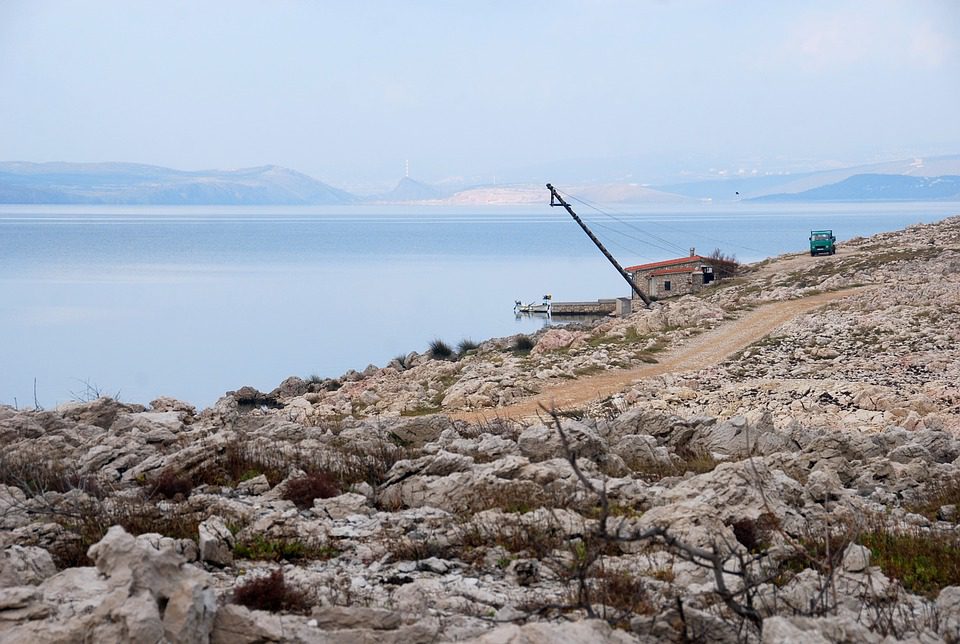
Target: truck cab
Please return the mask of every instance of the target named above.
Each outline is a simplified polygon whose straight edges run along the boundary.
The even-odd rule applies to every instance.
[[[810,232],[809,242],[810,244],[810,255],[814,256],[822,253],[831,255],[836,253],[836,239],[831,230],[815,230]]]

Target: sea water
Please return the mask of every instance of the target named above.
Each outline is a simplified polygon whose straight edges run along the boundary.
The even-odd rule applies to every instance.
[[[101,393],[144,404],[163,394],[206,407],[226,391],[249,384],[267,392],[289,375],[332,377],[415,350],[423,352],[435,337],[455,346],[458,342],[535,331],[550,321],[513,315],[514,301],[536,301],[549,292],[557,302],[627,296],[630,289],[563,209],[545,206],[501,208],[282,207],[0,206],[0,403],[21,407],[48,406]],[[577,204],[577,210],[624,266],[718,249],[747,263],[786,252],[805,251],[810,229],[832,228],[840,241],[960,214],[957,203],[786,205],[738,204],[593,208]]]

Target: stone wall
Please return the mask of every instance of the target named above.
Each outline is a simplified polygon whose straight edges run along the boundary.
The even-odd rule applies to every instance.
[[[617,299],[602,299],[597,301],[587,302],[553,302],[552,307],[552,315],[592,315],[590,314],[604,315],[612,313],[616,311]]]

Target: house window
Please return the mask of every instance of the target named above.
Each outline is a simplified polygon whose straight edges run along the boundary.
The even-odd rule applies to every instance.
[[[666,291],[670,291],[671,289],[671,281],[669,280],[665,280],[664,283],[664,290]]]

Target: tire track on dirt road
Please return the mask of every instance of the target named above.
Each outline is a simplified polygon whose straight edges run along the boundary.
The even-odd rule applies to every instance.
[[[607,397],[620,391],[626,386],[640,380],[668,373],[679,373],[714,366],[766,336],[793,319],[839,299],[861,292],[870,287],[858,287],[763,305],[706,333],[691,338],[681,346],[674,347],[658,355],[658,362],[630,369],[613,370],[546,387],[541,393],[503,407],[448,413],[451,418],[475,422],[499,418],[521,419],[536,416],[542,407],[564,409],[579,407],[586,403]]]

